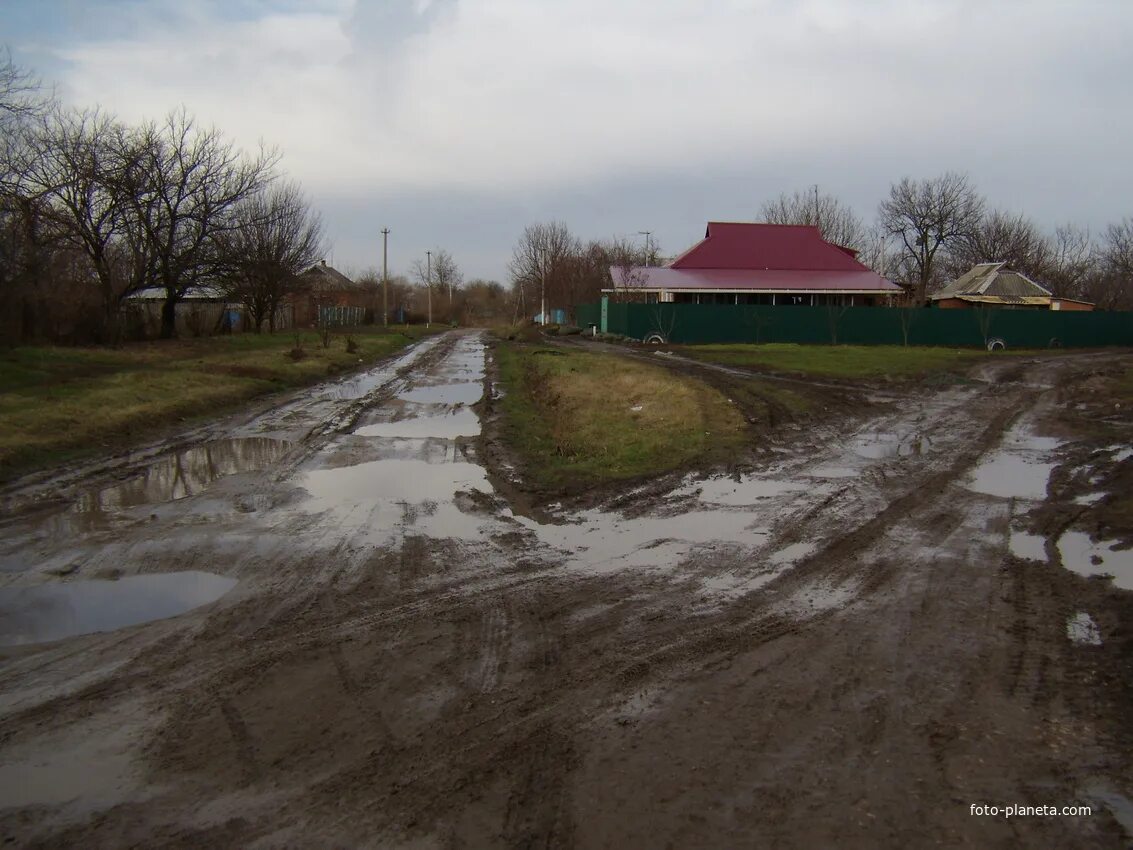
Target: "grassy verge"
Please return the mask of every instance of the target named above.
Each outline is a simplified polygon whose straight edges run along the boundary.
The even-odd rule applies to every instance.
[[[336,333],[326,349],[313,331],[300,335],[302,356],[295,358],[296,337],[294,333],[253,334],[135,344],[116,349],[98,348],[24,347],[0,351],[0,480],[46,465],[135,442],[173,423],[221,413],[256,396],[314,383],[381,358],[429,332],[420,327],[398,327],[388,331],[367,329],[351,334],[355,350],[348,351],[346,335]]]
[[[977,350],[930,347],[770,344],[731,344],[686,346],[681,349],[682,354],[699,360],[727,365],[768,369],[776,371],[844,378],[916,378],[935,373],[964,371],[983,358],[997,355]]]
[[[501,382],[507,391],[501,402],[505,438],[526,464],[528,477],[543,486],[578,486],[658,473],[678,467],[700,456],[731,454],[743,442],[745,427],[743,418],[721,393],[698,381],[665,370],[610,355],[501,342],[495,347]]]

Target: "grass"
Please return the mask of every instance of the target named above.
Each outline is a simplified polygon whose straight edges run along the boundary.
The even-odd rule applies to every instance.
[[[579,486],[668,471],[706,454],[733,453],[743,441],[745,429],[744,417],[719,392],[698,381],[649,365],[636,363],[616,356],[502,342],[496,348],[501,380],[507,391],[501,402],[505,437],[525,462],[529,478],[544,486]]]
[[[300,335],[304,356],[295,360],[288,354],[296,346],[294,333],[254,334],[133,344],[119,348],[22,347],[0,352],[0,481],[36,468],[98,451],[122,447],[156,434],[163,427],[225,412],[257,396],[310,384],[378,360],[429,332],[417,327],[390,328],[351,332],[357,350],[348,352],[345,335],[336,333],[325,350],[315,332]]]
[[[843,378],[913,378],[941,372],[962,372],[982,359],[993,355],[980,350],[927,347],[772,344],[759,345],[743,344],[686,346],[681,349],[682,354],[699,360],[734,366],[762,368],[777,371]]]

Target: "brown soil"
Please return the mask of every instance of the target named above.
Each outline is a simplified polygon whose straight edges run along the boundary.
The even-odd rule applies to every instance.
[[[199,570],[240,580],[220,600],[167,620],[0,650],[0,830],[20,847],[342,847],[1125,847],[1133,785],[1128,717],[1133,701],[1133,594],[1049,562],[1012,556],[1010,531],[1023,525],[1053,541],[1062,527],[1091,528],[1093,505],[1066,522],[1086,488],[1124,487],[1130,462],[1098,450],[1132,436],[1125,421],[1094,423],[1073,393],[1123,355],[1061,356],[1010,369],[990,364],[968,384],[884,396],[804,387],[839,415],[767,425],[751,455],[722,474],[674,474],[627,492],[606,491],[564,508],[543,504],[536,522],[491,481],[511,479],[504,453],[480,453],[462,391],[482,378],[483,347],[471,333],[424,341],[372,382],[318,388],[278,408],[215,425],[206,438],[285,440],[292,448],[264,468],[220,476],[182,499],[125,504],[100,489],[93,515],[66,508],[82,493],[130,478],[133,461],[121,459],[8,494],[0,557],[0,588]],[[1007,434],[1063,437],[1045,500],[976,493],[971,480]],[[1092,805],[1089,817],[976,817],[970,805]],[[1085,610],[1099,626],[1100,647],[1070,642],[1066,619]],[[677,364],[723,386],[735,375]]]

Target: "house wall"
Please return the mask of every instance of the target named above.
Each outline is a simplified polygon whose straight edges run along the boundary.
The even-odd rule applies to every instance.
[[[1051,308],[1053,310],[1067,311],[1090,312],[1094,311],[1094,305],[1080,302],[1060,299],[1054,299]],[[1056,308],[1055,304],[1059,305]]]

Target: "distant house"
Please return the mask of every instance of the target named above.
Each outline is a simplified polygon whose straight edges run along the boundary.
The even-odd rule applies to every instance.
[[[663,267],[611,267],[612,288],[603,290],[605,294],[661,303],[732,304],[788,306],[795,305],[837,305],[854,306],[883,305],[902,295],[902,288],[875,273],[857,259],[857,251],[825,241],[815,226],[708,222],[705,238]]]
[[[244,312],[241,304],[231,301],[224,289],[209,285],[201,285],[188,288],[177,302],[175,309],[175,330],[177,335],[205,336],[220,332],[239,331],[244,329]],[[161,328],[162,309],[167,298],[167,291],[162,287],[150,287],[134,292],[123,300],[123,310],[131,336],[148,338],[158,336]]]
[[[1094,303],[1054,296],[1052,292],[1021,273],[1007,268],[1006,262],[979,263],[962,276],[950,283],[930,298],[932,306],[947,309],[962,309],[980,306],[1007,309],[1025,309],[1089,311],[1094,309]]]
[[[374,319],[375,293],[369,286],[354,281],[328,264],[324,260],[299,276],[299,287],[290,297],[294,327],[299,328],[317,326],[322,323],[338,326],[359,325]]]

